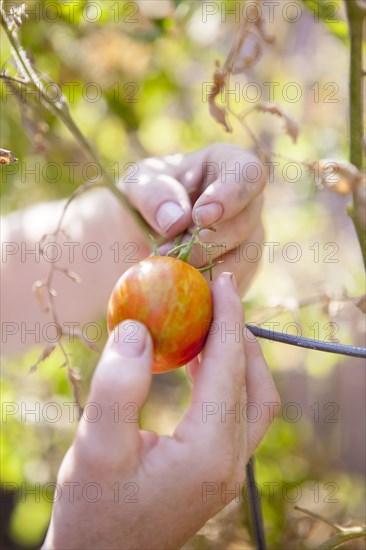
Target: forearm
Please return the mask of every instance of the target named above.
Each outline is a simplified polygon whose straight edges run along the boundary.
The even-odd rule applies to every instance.
[[[149,244],[130,215],[122,207],[108,190],[98,189],[87,193],[74,201],[67,211],[63,225],[68,237],[63,234],[49,239],[42,256],[40,252],[40,242],[43,236],[54,232],[63,210],[64,201],[40,204],[2,218],[2,254],[1,273],[2,281],[1,312],[3,353],[22,351],[29,346],[48,340],[46,327],[52,320],[49,313],[42,312],[32,289],[34,281],[46,279],[53,264],[57,268],[52,285],[57,292],[55,302],[60,322],[70,326],[71,322],[80,328],[105,312],[110,291],[121,273],[134,262],[149,254]],[[64,269],[74,272],[81,278],[81,284],[76,284],[60,270]],[[33,330],[33,334],[26,333]]]

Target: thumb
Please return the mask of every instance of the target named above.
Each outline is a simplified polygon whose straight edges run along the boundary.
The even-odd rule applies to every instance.
[[[122,185],[123,190],[130,202],[141,214],[153,229],[162,235],[170,238],[185,230],[192,224],[191,209],[191,203],[187,192],[181,183],[173,177],[167,174],[157,174],[149,170],[141,164],[138,181],[132,184],[128,179],[123,180]]]
[[[125,321],[114,329],[109,338],[100,361],[96,368],[91,387],[90,395],[85,407],[79,427],[77,438],[78,442],[88,447],[88,454],[102,453],[110,458],[114,456],[119,460],[126,456],[131,457],[138,452],[141,444],[139,429],[139,414],[142,406],[148,395],[152,376],[153,349],[151,336],[144,325],[135,321]]]

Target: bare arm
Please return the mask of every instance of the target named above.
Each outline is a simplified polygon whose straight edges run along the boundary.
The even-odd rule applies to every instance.
[[[131,264],[148,255],[150,251],[148,240],[144,237],[130,214],[123,208],[108,190],[98,189],[89,192],[74,201],[67,212],[63,226],[67,232],[70,240],[61,235],[56,245],[53,237],[46,246],[44,257],[40,253],[40,241],[43,235],[54,231],[62,212],[64,201],[38,204],[25,210],[12,213],[2,219],[2,259],[1,268],[2,290],[1,303],[2,347],[5,353],[22,352],[26,347],[52,340],[56,330],[49,324],[52,320],[49,313],[42,312],[37,299],[31,289],[35,281],[45,279],[49,273],[52,262],[59,269],[68,269],[80,275],[81,283],[76,284],[62,272],[56,272],[53,286],[57,292],[56,303],[59,318],[66,328],[72,324],[79,329],[104,314],[110,292],[117,279]]]

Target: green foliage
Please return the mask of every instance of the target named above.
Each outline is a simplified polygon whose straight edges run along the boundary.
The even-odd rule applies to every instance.
[[[48,526],[52,503],[52,495],[50,495],[47,501],[43,499],[38,503],[36,499],[32,502],[32,497],[28,497],[24,502],[20,501],[17,505],[12,516],[10,526],[10,533],[13,540],[26,548],[37,546],[44,536]],[[34,487],[26,487],[25,491],[31,493]]]

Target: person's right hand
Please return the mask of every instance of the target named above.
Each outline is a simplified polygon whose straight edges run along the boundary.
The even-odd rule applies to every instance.
[[[268,367],[256,342],[242,342],[243,316],[242,306],[229,272],[216,278],[212,286],[214,317],[212,329],[200,358],[189,365],[193,383],[191,403],[171,438],[139,430],[137,412],[141,409],[148,395],[152,376],[152,340],[144,325],[138,324],[133,339],[125,339],[125,323],[121,323],[111,335],[93,378],[89,402],[100,406],[101,416],[97,422],[88,422],[85,417],[81,420],[76,437],[61,466],[58,478],[59,498],[54,504],[50,527],[42,550],[101,549],[177,549],[237,495],[244,482],[246,464],[267,431],[279,406],[279,399]],[[248,422],[250,403],[255,403],[256,421]]]

